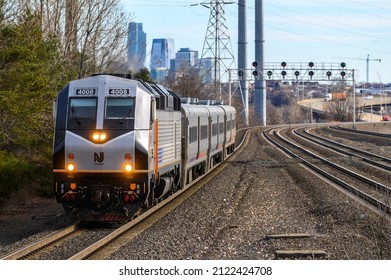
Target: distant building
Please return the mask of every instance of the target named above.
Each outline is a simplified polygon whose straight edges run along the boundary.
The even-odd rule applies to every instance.
[[[143,30],[143,23],[130,22],[128,26],[128,62],[132,71],[137,71],[140,69],[145,67],[146,57],[146,34]]]
[[[206,58],[203,58],[200,63],[201,72],[204,77],[204,82],[207,83],[213,83],[214,79],[213,73],[215,72],[215,62],[214,58],[210,57]]]
[[[180,48],[180,50],[176,53],[175,60],[175,69],[171,69],[173,70],[177,73],[190,70],[189,69],[189,68],[194,67],[198,61],[198,51],[194,51],[189,48]]]
[[[171,60],[175,58],[175,48],[173,39],[153,39],[151,53],[150,69],[151,71],[151,78],[156,81],[160,81],[164,80],[170,69],[170,64]]]

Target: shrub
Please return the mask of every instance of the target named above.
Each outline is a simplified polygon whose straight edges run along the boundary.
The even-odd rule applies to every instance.
[[[3,151],[0,151],[0,204],[9,197],[10,193],[15,192],[18,190],[27,182],[28,178],[29,168],[29,164],[25,160],[21,160],[16,157],[11,153]]]

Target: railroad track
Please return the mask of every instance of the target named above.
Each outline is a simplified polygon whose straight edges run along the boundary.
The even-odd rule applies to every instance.
[[[309,129],[305,129],[301,132],[302,131],[298,129],[294,129],[293,133],[299,136],[319,145],[330,149],[331,147],[335,151],[339,152],[339,153],[358,158],[367,163],[377,167],[386,171],[391,171],[391,158],[386,157],[363,150],[334,141],[309,132]]]
[[[269,142],[281,149],[292,157],[297,159],[303,164],[318,174],[342,188],[351,195],[363,202],[370,205],[379,211],[389,214],[391,213],[390,203],[389,203],[391,191],[390,187],[362,175],[357,172],[351,170],[329,160],[290,140],[281,135],[281,129],[275,130],[264,131],[263,135]]]
[[[353,133],[367,135],[386,138],[391,138],[391,134],[387,134],[374,132],[361,130],[353,129],[340,126],[330,126],[329,128],[336,130],[344,131]]]
[[[243,133],[244,136],[239,139],[235,151],[228,160],[220,164],[212,171],[205,176],[198,179],[186,188],[177,192],[153,207],[144,212],[129,222],[116,229],[104,228],[100,234],[104,236],[95,241],[91,238],[92,241],[86,246],[78,248],[76,253],[67,253],[65,259],[103,259],[151,226],[158,220],[174,209],[209,181],[227,165],[227,161],[232,161],[248,142],[248,131]],[[3,260],[45,259],[48,252],[57,250],[61,250],[62,244],[67,243],[72,243],[83,235],[83,239],[89,239],[90,234],[84,225],[80,223],[76,223],[37,242],[9,255],[4,257]]]
[[[66,228],[48,236],[48,237],[33,244],[19,250],[1,259],[4,260],[23,260],[33,258],[35,257],[50,246],[54,246],[66,238],[68,238],[76,234],[80,227],[80,223],[76,223]]]

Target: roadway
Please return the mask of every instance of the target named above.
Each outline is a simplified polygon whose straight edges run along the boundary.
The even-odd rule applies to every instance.
[[[385,110],[385,104],[391,104],[391,96],[374,96],[374,98],[370,100],[366,100],[365,98],[360,97],[356,97],[358,104],[359,108],[363,107],[370,108],[370,106],[378,107],[382,103]],[[321,113],[325,111],[324,106],[329,103],[322,98],[315,98],[311,99],[298,100],[298,104],[305,107],[310,108],[312,107],[312,110],[321,114]],[[360,114],[360,120],[368,122],[374,122],[382,120],[382,116],[378,113],[364,112]]]

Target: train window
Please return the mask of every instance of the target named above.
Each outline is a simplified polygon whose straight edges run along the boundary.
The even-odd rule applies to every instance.
[[[219,123],[219,134],[223,134],[224,132],[224,123]]]
[[[208,137],[207,127],[208,126],[204,125],[202,126],[201,127],[201,139],[207,139]]]
[[[190,127],[189,130],[189,143],[197,142],[198,139],[197,128],[195,125],[194,127]]]
[[[87,128],[94,127],[96,123],[97,103],[97,98],[75,97],[70,98],[68,118],[68,128],[70,129]]]
[[[107,98],[106,103],[106,113],[105,117],[108,119],[127,119],[134,118],[134,98]]]
[[[212,136],[216,136],[218,133],[218,124],[217,123],[213,123],[212,126]]]

